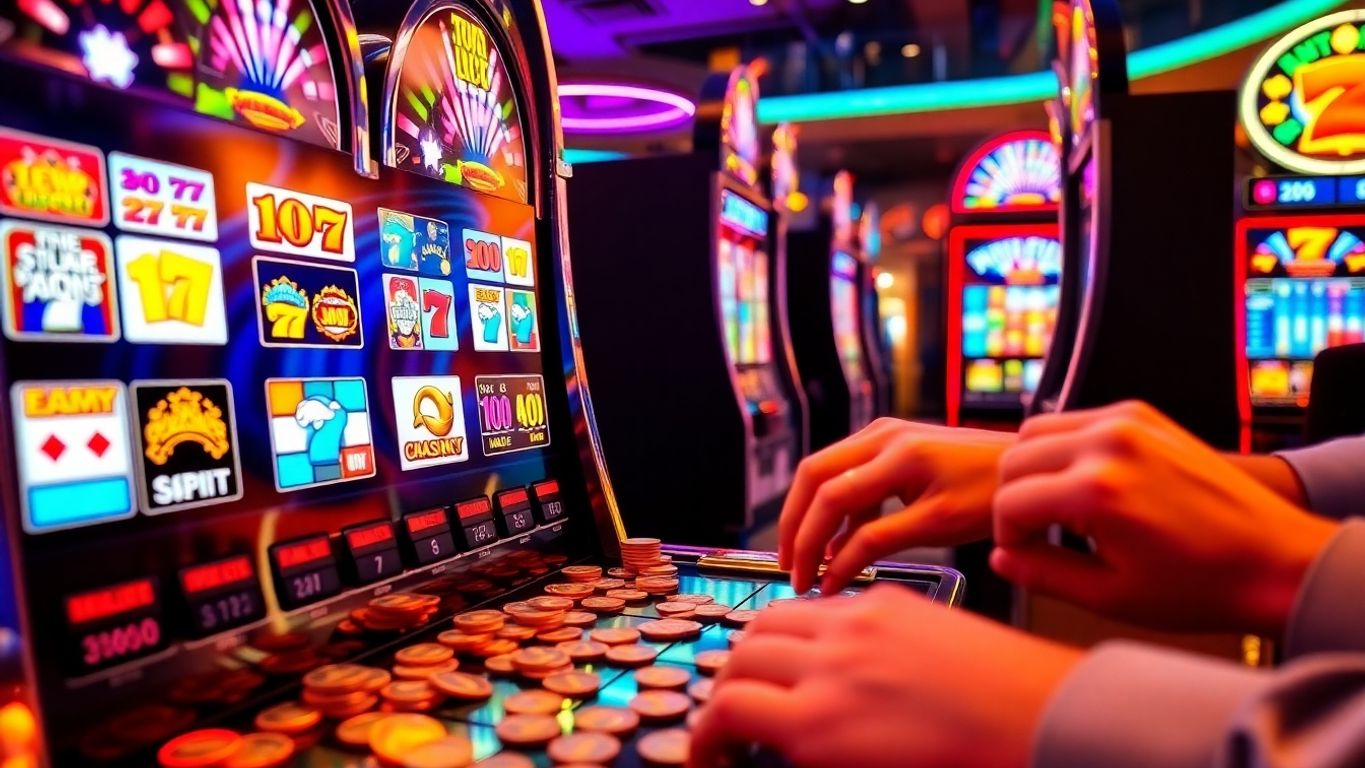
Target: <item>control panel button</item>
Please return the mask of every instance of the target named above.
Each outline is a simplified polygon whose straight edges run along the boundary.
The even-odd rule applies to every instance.
[[[274,568],[278,596],[281,604],[287,608],[293,608],[312,603],[335,595],[340,591],[341,583],[336,560],[329,537],[324,534],[288,542],[275,544],[270,547],[270,558]]]
[[[403,567],[397,538],[393,524],[388,521],[377,521],[344,528],[341,537],[347,556],[348,572],[357,584],[368,584],[400,573]]]
[[[564,517],[565,511],[560,496],[559,486],[557,480],[545,480],[531,485],[531,491],[534,501],[533,510],[539,523],[546,524],[558,521]]]
[[[516,537],[533,529],[535,524],[530,497],[525,489],[518,488],[501,491],[495,494],[494,499],[496,525],[501,536],[508,538]]]
[[[486,495],[456,503],[455,509],[465,549],[473,549],[495,542],[498,538],[497,526],[494,521],[493,507]]]
[[[162,611],[156,585],[152,579],[144,578],[67,596],[65,603],[66,615],[69,627],[68,667],[77,674],[84,674],[155,653],[165,648],[169,641],[162,622]]]
[[[202,636],[224,631],[253,622],[264,616],[264,606],[259,583],[250,559],[243,554],[229,558],[181,569],[179,577],[182,592],[189,607],[191,624],[196,634]]]
[[[424,565],[451,558],[459,552],[452,534],[449,517],[445,506],[404,516],[403,523],[407,538],[409,551],[415,563],[419,565]]]

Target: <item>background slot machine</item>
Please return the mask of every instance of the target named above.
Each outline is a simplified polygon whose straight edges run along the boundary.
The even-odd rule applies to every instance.
[[[692,153],[586,165],[576,168],[569,199],[578,272],[579,314],[588,366],[605,403],[597,414],[608,462],[620,475],[616,489],[633,530],[695,544],[740,544],[750,530],[776,516],[802,452],[800,398],[791,391],[791,358],[782,344],[786,332],[774,280],[783,273],[784,252],[769,239],[773,209],[760,186],[761,138],[755,112],[759,85],[746,66],[710,77],[704,86]]]
[[[1145,400],[1212,444],[1231,449],[1238,446],[1237,398],[1238,380],[1233,328],[1216,318],[1232,316],[1232,294],[1223,287],[1232,283],[1233,261],[1224,223],[1232,219],[1231,205],[1221,203],[1232,184],[1233,94],[1224,92],[1128,94],[1123,30],[1114,0],[1076,0],[1057,9],[1061,91],[1069,120],[1069,142],[1063,154],[1063,287],[1057,316],[1058,338],[1074,338],[1073,345],[1052,344],[1030,407],[1032,412],[1093,407],[1125,399]],[[1178,122],[1181,140],[1166,140]]]
[[[778,367],[790,396],[800,438],[800,456],[809,453],[809,406],[797,367],[790,325],[789,299],[787,294],[788,242],[790,222],[794,214],[804,210],[809,204],[809,197],[801,189],[801,179],[797,159],[799,143],[799,126],[787,122],[776,127],[772,135],[771,168],[771,187],[774,215],[770,221],[770,239],[779,258],[773,259],[770,282],[773,299],[774,338],[780,343],[774,353],[782,356],[784,360]]]
[[[1254,153],[1238,153],[1246,183],[1241,188],[1241,215],[1235,228],[1237,283],[1245,293],[1239,309],[1240,354],[1246,373],[1241,406],[1243,421],[1257,450],[1269,450],[1299,441],[1308,399],[1315,355],[1328,347],[1365,341],[1365,176],[1365,153],[1360,140],[1365,124],[1336,105],[1333,89],[1357,87],[1365,55],[1357,51],[1365,10],[1337,12],[1304,25],[1270,45],[1251,67],[1240,94],[1240,122]],[[1304,44],[1324,40],[1309,53]]]
[[[726,648],[731,633],[770,600],[791,597],[767,555],[670,548],[655,540],[626,540],[602,461],[571,305],[552,56],[538,4],[441,1],[371,13],[361,28],[372,51],[393,40],[382,67],[363,77],[357,28],[344,4],[263,1],[253,4],[45,3],[37,16],[2,6],[16,34],[0,45],[0,256],[0,513],[0,756],[6,764],[57,768],[367,766],[432,755],[459,766],[511,750],[544,765],[559,735],[617,719],[640,691],[627,665],[660,658],[701,682],[701,652]],[[960,597],[961,577],[945,570],[882,566],[866,578],[891,578],[948,604]],[[704,620],[660,627],[661,596],[686,594]],[[585,641],[592,630],[631,641],[606,654]],[[660,723],[682,723],[694,699],[671,699]],[[548,695],[558,716],[504,717],[522,707],[543,708]],[[636,763],[637,743],[626,734],[606,743]]]
[[[852,213],[854,181],[850,173],[842,172],[834,178],[828,211],[822,211],[816,229],[789,233],[788,292],[794,352],[810,408],[810,448],[814,452],[864,427],[876,416],[876,394],[863,344],[863,271]]]
[[[1038,129],[1006,133],[987,140],[965,159],[954,178],[950,196],[954,224],[947,237],[948,303],[947,424],[1014,424],[1023,417],[1023,400],[1038,387],[1061,296],[1062,246],[1056,221],[1062,186],[1059,156],[1049,133]]]
[[[894,386],[890,341],[887,335],[876,280],[881,249],[880,210],[875,202],[867,201],[858,220],[858,237],[860,265],[861,326],[863,341],[863,352],[867,362],[867,370],[872,381],[875,398],[875,416],[891,415]]]

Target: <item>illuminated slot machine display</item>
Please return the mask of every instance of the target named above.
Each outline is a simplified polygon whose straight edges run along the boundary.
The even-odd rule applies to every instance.
[[[1115,0],[1075,0],[1054,5],[1061,98],[1066,121],[1061,207],[1062,275],[1054,338],[1073,342],[1050,344],[1035,394],[1028,401],[1029,412],[1087,408],[1127,399],[1145,400],[1209,442],[1227,448],[1238,447],[1238,375],[1233,327],[1217,318],[1232,316],[1233,256],[1225,224],[1234,218],[1226,190],[1232,186],[1234,98],[1230,92],[1129,94],[1123,32]],[[1181,140],[1168,140],[1178,123]]]
[[[1365,124],[1341,99],[1365,77],[1365,55],[1359,51],[1365,10],[1339,12],[1307,23],[1270,45],[1256,60],[1241,88],[1240,119],[1250,144],[1257,153],[1241,191],[1242,215],[1236,226],[1238,284],[1245,288],[1244,303],[1238,308],[1247,395],[1241,401],[1243,423],[1259,448],[1273,448],[1301,430],[1316,354],[1329,347],[1365,341],[1365,175]]]
[[[886,331],[876,280],[879,270],[877,264],[881,251],[880,210],[875,202],[869,201],[864,207],[858,221],[858,252],[860,256],[860,295],[862,343],[867,362],[867,370],[872,381],[875,397],[875,416],[889,415],[892,410],[893,388],[893,374],[891,362],[891,347]]]
[[[684,671],[697,699],[728,636],[771,600],[790,596],[768,554],[711,552],[625,538],[601,455],[570,302],[552,57],[538,4],[436,1],[366,21],[362,38],[345,4],[261,1],[253,4],[43,3],[2,17],[21,34],[0,45],[0,332],[0,763],[47,768],[233,768],[283,766],[463,765],[501,753],[494,765],[548,764],[613,750],[629,761],[677,747],[693,699],[642,694],[628,666],[659,658]],[[864,576],[897,580],[947,604],[961,596],[960,576],[934,568],[884,567]],[[664,597],[681,592],[702,621],[660,625]],[[391,47],[370,77],[363,75],[360,41]],[[634,711],[647,721],[632,733],[602,736]],[[591,631],[621,644],[609,650],[589,640]]]
[[[782,242],[769,239],[774,210],[760,184],[762,139],[756,115],[759,84],[747,67],[709,77],[703,88],[692,152],[576,167],[569,199],[586,362],[603,402],[596,414],[625,518],[636,531],[696,544],[741,544],[749,531],[776,516],[803,450],[801,403],[785,342],[785,323],[777,279],[784,273]]]
[[[1062,269],[1062,247],[1057,222],[1058,205],[1063,192],[1058,150],[1047,131],[1022,129],[990,138],[967,157],[955,176],[950,195],[954,224],[948,235],[948,308],[947,421],[951,426],[966,423],[1011,423],[1022,419],[1024,398],[1036,390],[1042,373],[1043,361],[1056,321]]]
[[[852,216],[854,179],[846,170],[833,179],[833,194],[827,199],[828,211],[821,211],[817,227],[789,234],[788,293],[796,365],[803,381],[810,412],[810,448],[814,452],[864,427],[876,416],[877,397],[863,340],[863,268],[855,224]]]

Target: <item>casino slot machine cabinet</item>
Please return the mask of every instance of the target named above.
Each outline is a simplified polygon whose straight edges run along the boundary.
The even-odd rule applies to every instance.
[[[784,252],[769,239],[773,209],[760,183],[762,137],[757,121],[758,82],[746,66],[710,76],[703,88],[691,153],[583,165],[575,169],[569,196],[579,309],[587,365],[602,401],[596,417],[625,517],[634,531],[687,543],[739,545],[753,529],[775,518],[802,453],[800,399],[792,390],[791,358],[783,346],[785,327],[774,279],[783,273]]]
[[[686,550],[624,536],[600,453],[572,319],[552,56],[538,4],[438,0],[400,9],[363,39],[394,41],[379,82],[365,78],[357,29],[346,4],[262,1],[252,4],[49,4],[0,7],[19,34],[0,45],[0,280],[0,725],[4,763],[45,768],[267,768],[271,766],[522,765],[589,759],[676,761],[684,721],[736,629],[771,600],[791,597],[765,555]],[[962,589],[955,572],[890,566],[875,572],[949,603]],[[651,693],[664,677],[694,695]],[[656,658],[664,672],[629,671]]]
[[[1057,219],[1063,184],[1057,148],[1048,131],[1019,130],[992,137],[973,150],[959,166],[949,194],[953,222],[947,238],[947,424],[952,425],[1012,425],[1023,418],[1023,400],[1037,388],[1055,322],[1060,295],[1062,248]]]
[[[789,232],[787,283],[793,348],[810,410],[810,449],[814,452],[870,424],[876,413],[876,393],[863,341],[863,269],[856,229],[852,216],[854,179],[846,170],[834,176],[833,194],[826,199],[827,210],[821,210],[815,229]]]
[[[1028,404],[1030,412],[1094,407],[1125,399],[1145,400],[1215,446],[1235,449],[1239,443],[1237,393],[1239,389],[1233,327],[1222,318],[1232,317],[1233,260],[1225,223],[1234,219],[1228,189],[1233,187],[1234,94],[1223,91],[1150,94],[1129,94],[1123,30],[1115,0],[1075,0],[1056,7],[1060,91],[1068,124],[1062,160],[1062,285],[1055,335],[1074,342],[1050,345],[1036,392]],[[1178,125],[1180,140],[1169,139]]]
[[[1365,54],[1359,51],[1365,12],[1358,9],[1331,14],[1301,26],[1270,45],[1255,61],[1241,87],[1239,118],[1253,153],[1240,153],[1244,182],[1235,238],[1238,298],[1239,359],[1245,368],[1240,402],[1242,421],[1256,450],[1268,451],[1300,440],[1315,356],[1325,348],[1365,341],[1365,175],[1365,123],[1336,95],[1365,82]]]
[[[880,210],[875,202],[869,201],[864,206],[858,221],[858,253],[860,257],[860,298],[862,346],[874,392],[876,416],[886,416],[892,412],[893,380],[890,345],[884,329],[885,325],[876,279],[879,269],[877,265],[881,252]]]

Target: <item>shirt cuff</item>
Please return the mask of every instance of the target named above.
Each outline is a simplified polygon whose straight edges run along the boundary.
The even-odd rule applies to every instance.
[[[1275,454],[1290,464],[1300,479],[1311,510],[1321,516],[1338,519],[1365,514],[1365,447],[1365,436],[1339,439],[1304,448],[1279,452]]]
[[[1120,641],[1099,645],[1069,675],[1048,704],[1036,735],[1032,763],[1033,768],[1078,768],[1098,766],[1109,768],[1206,768],[1213,765],[1239,706],[1266,683],[1253,669],[1227,662]]]
[[[1337,651],[1365,651],[1365,613],[1356,609],[1356,599],[1365,585],[1365,520],[1351,520],[1343,524],[1311,566],[1297,595],[1285,636],[1285,653],[1290,658],[1309,654]]]

